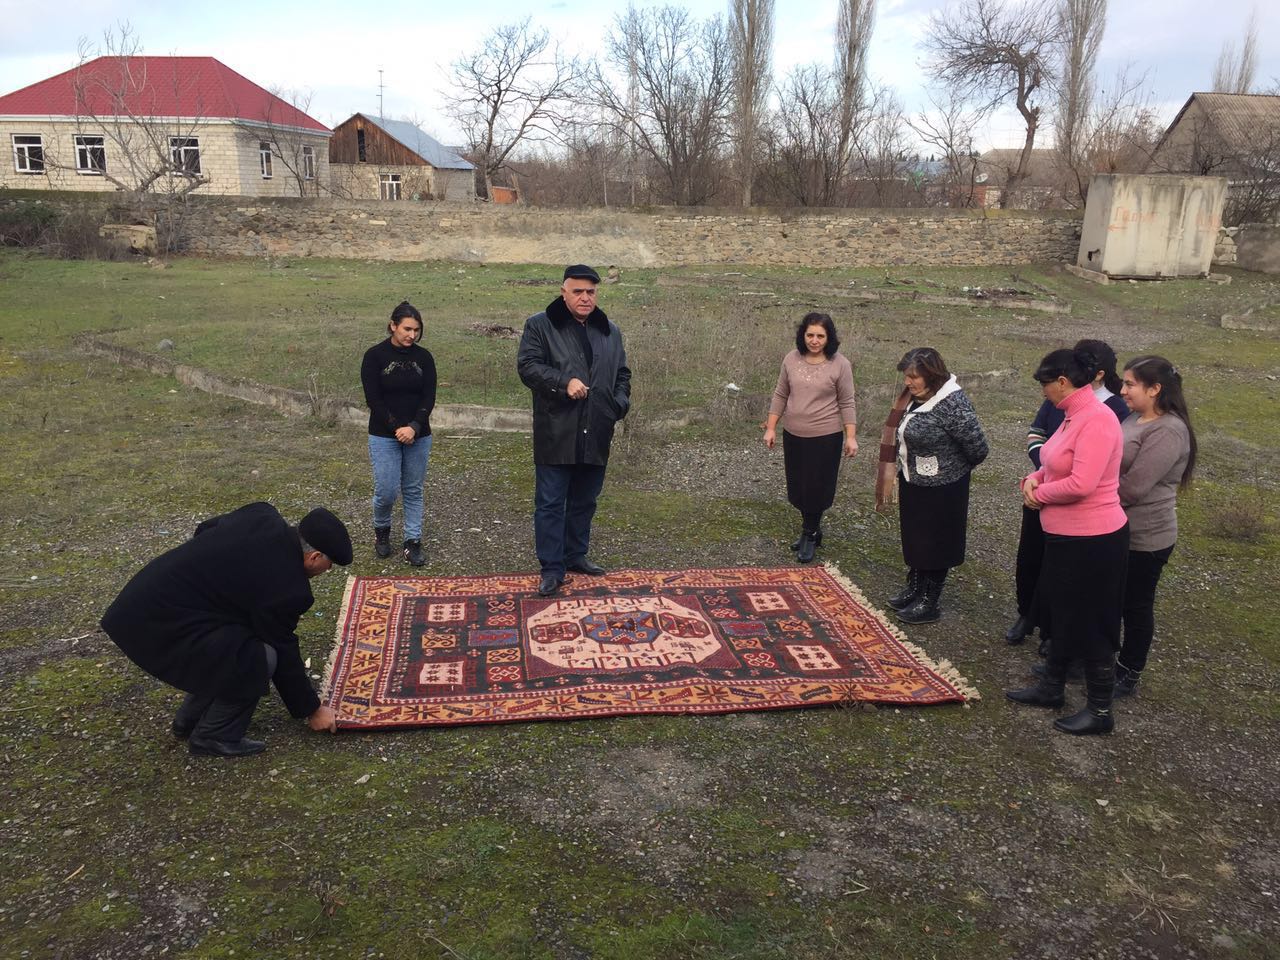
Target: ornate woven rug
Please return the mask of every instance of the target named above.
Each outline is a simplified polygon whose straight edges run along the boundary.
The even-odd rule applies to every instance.
[[[855,587],[831,567],[792,567],[665,571],[623,570],[596,578],[572,575],[558,596],[538,597],[536,575],[431,578],[350,577],[323,695],[345,729],[583,718],[630,714],[718,713],[860,702],[911,705],[963,702],[978,695],[948,663],[934,663],[868,604]]]

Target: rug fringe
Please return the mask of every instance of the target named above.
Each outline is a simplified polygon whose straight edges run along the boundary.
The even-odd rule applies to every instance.
[[[356,579],[355,575],[348,575],[343,599],[338,613],[333,644],[326,662],[321,688],[320,697],[326,704],[332,691],[333,675],[338,657],[344,640],[344,629],[350,604],[353,597]]]
[[[895,639],[927,668],[943,678],[965,697],[966,703],[982,699],[980,692],[960,672],[949,660],[936,661],[921,647],[908,639],[886,613],[872,604],[855,584],[841,572],[836,564],[828,562],[822,565],[827,573],[863,607],[875,614]]]

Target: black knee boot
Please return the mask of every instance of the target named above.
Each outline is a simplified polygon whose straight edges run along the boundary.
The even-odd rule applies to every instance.
[[[1045,669],[1034,686],[1004,691],[1006,697],[1012,701],[1027,705],[1059,709],[1065,702],[1065,690],[1067,662],[1051,658],[1044,663]]]
[[[1141,673],[1133,670],[1117,662],[1115,672],[1115,678],[1114,699],[1136,696]]]
[[[1086,663],[1085,672],[1087,703],[1085,708],[1072,716],[1055,720],[1054,727],[1064,732],[1076,735],[1107,734],[1113,730],[1112,704],[1115,682],[1115,666],[1113,656],[1100,660],[1091,660]]]
[[[922,583],[920,593],[911,605],[899,611],[898,620],[910,624],[921,624],[934,622],[941,618],[940,599],[947,570],[939,571],[921,571]]]

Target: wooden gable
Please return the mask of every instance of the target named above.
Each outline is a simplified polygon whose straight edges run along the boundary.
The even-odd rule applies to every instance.
[[[376,124],[361,114],[357,114],[335,128],[330,144],[330,162],[353,164],[363,163],[391,166],[429,166],[423,158],[391,137]]]

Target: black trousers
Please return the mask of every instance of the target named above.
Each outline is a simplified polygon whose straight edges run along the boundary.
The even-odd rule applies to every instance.
[[[188,693],[177,711],[174,722],[176,727],[190,730],[192,737],[204,740],[214,740],[235,743],[242,739],[247,731],[253,714],[259,701],[258,697],[239,699],[224,698],[206,694]],[[274,675],[278,660],[276,652],[270,644],[262,643],[269,678]]]
[[[1123,641],[1117,662],[1134,673],[1139,673],[1145,668],[1154,635],[1154,596],[1163,569],[1175,548],[1171,546],[1157,551],[1129,551],[1123,611]]]
[[[1020,533],[1016,559],[1015,580],[1017,611],[1020,616],[1027,617],[1033,613],[1036,590],[1043,564],[1045,538],[1041,525],[1039,511],[1023,506]]]

